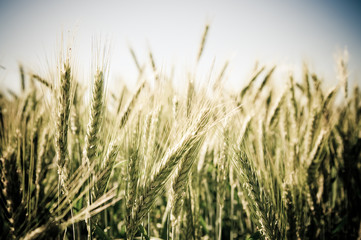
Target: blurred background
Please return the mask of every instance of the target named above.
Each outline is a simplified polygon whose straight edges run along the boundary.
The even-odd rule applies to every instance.
[[[325,0],[314,1],[310,0],[297,1],[275,0],[246,1],[242,0],[208,0],[190,1],[156,0],[150,1],[142,0],[124,1],[106,0],[102,1],[88,0],[71,1],[25,0],[0,0],[0,88],[10,88],[16,91],[19,87],[19,75],[18,64],[22,63],[27,71],[32,71],[46,76],[59,53],[62,37],[72,42],[72,50],[79,74],[87,80],[92,60],[92,48],[96,39],[103,39],[111,48],[109,58],[110,68],[108,85],[117,86],[122,80],[130,87],[135,86],[138,72],[130,54],[129,45],[133,48],[141,64],[149,62],[148,50],[152,51],[154,59],[159,71],[166,74],[174,73],[182,81],[187,79],[187,73],[194,70],[198,50],[205,25],[210,24],[209,33],[206,44],[204,54],[198,67],[198,72],[204,72],[204,80],[213,63],[215,71],[219,72],[226,61],[230,61],[226,74],[225,87],[238,89],[248,81],[256,63],[270,67],[277,63],[278,74],[287,74],[292,71],[301,78],[302,64],[306,61],[310,70],[320,75],[325,81],[326,85],[334,85],[337,81],[335,56],[346,48],[349,53],[350,87],[356,83],[360,84],[361,48],[361,5],[359,1]]]

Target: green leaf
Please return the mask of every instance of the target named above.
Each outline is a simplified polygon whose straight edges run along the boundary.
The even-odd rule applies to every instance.
[[[344,227],[347,222],[347,217],[344,217],[338,224],[334,230],[333,229],[332,234],[335,234],[341,231]]]

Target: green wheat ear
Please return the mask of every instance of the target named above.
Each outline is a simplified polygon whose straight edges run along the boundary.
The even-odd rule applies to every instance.
[[[69,117],[71,105],[71,88],[72,80],[71,69],[69,63],[70,62],[66,62],[62,71],[60,79],[60,85],[58,94],[58,98],[59,106],[57,118],[57,131],[56,142],[57,160],[59,179],[59,184],[62,185],[64,184],[64,181],[67,177],[67,169],[66,165],[68,162],[68,139]]]
[[[206,128],[209,117],[209,110],[202,110],[192,126],[180,140],[179,142],[169,149],[161,161],[162,164],[160,165],[158,170],[154,174],[151,179],[141,191],[141,196],[137,200],[137,205],[133,211],[133,216],[131,222],[127,231],[127,239],[133,239],[138,229],[139,225],[141,221],[144,217],[150,210],[156,198],[164,188],[166,183],[170,177],[172,172],[175,167],[179,162],[190,150],[199,139],[204,133],[202,131]]]
[[[92,163],[95,159],[99,145],[99,132],[101,127],[103,106],[104,82],[104,76],[102,71],[98,71],[96,75],[92,90],[92,94],[90,110],[90,116],[87,128],[85,143],[85,156],[89,162],[88,164]]]
[[[275,207],[272,203],[268,194],[262,187],[258,175],[249,159],[245,153],[239,152],[234,156],[238,159],[233,159],[233,163],[238,172],[239,178],[243,186],[242,189],[245,193],[249,199],[250,209],[256,225],[258,226],[263,236],[267,239],[279,239],[281,234],[276,214]]]

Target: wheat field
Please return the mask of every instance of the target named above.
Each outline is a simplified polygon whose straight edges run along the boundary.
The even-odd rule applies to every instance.
[[[361,108],[359,87],[348,86],[347,56],[340,56],[338,63],[339,82],[331,89],[326,89],[321,78],[304,66],[302,79],[297,79],[292,74],[275,82],[276,66],[257,66],[240,91],[231,92],[223,87],[227,61],[222,70],[210,76],[206,84],[199,84],[195,72],[185,70],[185,87],[182,91],[175,87],[173,78],[162,73],[149,52],[149,61],[143,65],[139,63],[134,50],[129,50],[139,71],[136,90],[125,87],[115,90],[107,88],[108,64],[105,58],[97,57],[92,79],[86,85],[73,74],[78,64],[66,50],[52,76],[45,76],[32,72],[24,66],[19,67],[21,92],[2,90],[0,100],[0,167],[1,171],[0,214],[0,239],[243,239],[361,239]],[[206,26],[194,65],[201,61],[208,30]],[[143,73],[146,66],[153,71],[152,83]]]

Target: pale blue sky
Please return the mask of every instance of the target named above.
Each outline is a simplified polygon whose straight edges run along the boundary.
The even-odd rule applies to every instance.
[[[136,68],[128,52],[128,43],[132,46],[142,62],[147,61],[147,47],[152,49],[157,65],[170,72],[172,65],[176,63],[176,71],[192,70],[205,23],[211,23],[209,35],[201,66],[206,71],[216,56],[215,69],[220,69],[226,60],[231,59],[228,75],[229,86],[240,86],[250,74],[256,60],[263,64],[270,66],[276,63],[281,65],[280,69],[286,69],[293,66],[298,70],[304,60],[308,62],[311,68],[333,84],[336,80],[334,57],[335,52],[347,46],[350,56],[350,77],[360,83],[361,49],[361,8],[357,1],[325,0],[314,1],[276,0],[243,1],[227,0],[176,1],[172,0],[94,1],[52,1],[46,0],[20,1],[0,0],[0,64],[7,69],[0,68],[0,86],[5,87],[17,85],[18,71],[17,64],[19,60],[26,66],[37,71],[47,71],[46,59],[55,60],[61,33],[71,31],[75,37],[74,49],[80,68],[86,71],[90,64],[92,38],[99,35],[112,41],[111,66],[111,79],[123,78],[131,86],[137,76]]]

